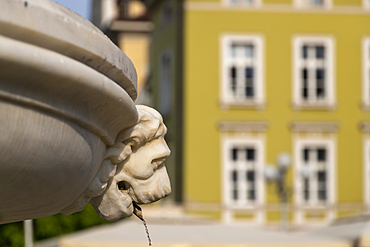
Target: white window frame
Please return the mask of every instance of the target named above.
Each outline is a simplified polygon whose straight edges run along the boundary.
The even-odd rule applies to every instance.
[[[222,163],[223,179],[222,183],[223,199],[223,203],[227,209],[235,210],[240,209],[255,209],[263,205],[264,201],[264,190],[265,192],[263,172],[264,166],[264,153],[265,153],[263,140],[259,138],[237,137],[224,137],[222,140],[222,150],[223,148],[222,157]],[[236,203],[232,200],[232,193],[231,195],[232,186],[230,178],[230,172],[232,169],[232,162],[230,158],[230,153],[232,149],[235,145],[240,146],[253,147],[256,151],[255,183],[256,189],[255,194],[256,198],[253,202],[249,202],[246,200],[240,201]]]
[[[370,38],[368,37],[363,39],[362,44],[362,76],[363,86],[362,90],[363,106],[366,110],[370,108]]]
[[[296,217],[296,222],[301,224],[304,220],[303,213],[304,210],[321,209],[326,209],[330,208],[335,205],[337,199],[336,196],[336,151],[335,140],[331,138],[316,139],[306,138],[299,138],[295,140],[294,151],[294,162],[295,160],[294,173],[296,178],[294,183],[295,191],[295,202],[298,208],[298,211]],[[327,199],[325,204],[311,202],[310,204],[305,203],[303,190],[304,186],[303,178],[303,174],[302,174],[304,163],[302,159],[302,153],[305,147],[308,146],[325,147],[327,151],[327,165],[328,163],[327,172],[328,170],[327,179]],[[328,219],[333,219],[333,213],[328,212],[329,214],[327,215]]]
[[[172,75],[173,59],[172,52],[169,50],[164,50],[166,51],[162,52],[159,58],[160,59],[159,64],[160,67],[159,72],[159,82],[160,88],[159,86],[160,91],[159,93],[160,97],[159,102],[159,110],[164,117],[170,113],[172,101],[171,96],[171,88],[173,80]],[[164,65],[163,60],[165,57],[169,58],[169,67],[164,69]]]
[[[368,207],[370,204],[370,139],[369,137],[365,137],[363,141],[363,184],[364,188],[363,189],[364,193],[363,198],[364,198],[364,202]]]
[[[312,107],[331,108],[335,107],[335,100],[336,102],[335,92],[336,90],[334,80],[335,82],[335,73],[334,69],[335,65],[334,52],[334,39],[331,37],[323,37],[301,36],[294,36],[293,39],[293,86],[292,95],[294,107],[299,107],[297,108],[306,107]],[[301,76],[301,70],[304,65],[304,62],[302,58],[302,48],[304,44],[312,44],[323,45],[325,48],[325,72],[326,76],[325,81],[325,85],[326,95],[324,100],[311,99],[307,101],[303,99],[301,89],[302,85]],[[316,66],[311,61],[308,66]]]
[[[232,106],[252,106],[259,107],[264,104],[264,44],[264,40],[262,36],[258,35],[231,35],[225,34],[221,36],[221,55],[222,53],[221,62],[221,74],[220,93],[221,101],[222,105],[227,107]],[[251,44],[253,45],[253,52],[254,56],[252,61],[254,70],[254,96],[251,98],[242,98],[236,99],[230,95],[229,78],[229,69],[232,64],[238,64],[241,66],[243,65],[243,61],[239,61],[230,57],[230,47],[233,42]],[[239,78],[239,83],[241,80]]]
[[[230,6],[247,7],[260,7],[262,3],[261,4],[262,0],[251,0],[247,1],[243,0],[223,0],[223,4],[226,6]]]
[[[332,0],[323,0],[324,2],[322,6],[308,3],[304,3],[307,2],[316,1],[314,0],[294,0],[294,6],[298,8],[304,8],[321,9],[330,9],[332,6]]]

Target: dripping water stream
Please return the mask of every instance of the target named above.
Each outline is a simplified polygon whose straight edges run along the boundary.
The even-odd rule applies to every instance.
[[[134,209],[133,213],[142,221],[143,225],[144,225],[148,240],[149,244],[150,247],[152,244],[151,239],[150,237],[148,228],[146,222],[143,217],[142,210],[134,201],[133,203]]]

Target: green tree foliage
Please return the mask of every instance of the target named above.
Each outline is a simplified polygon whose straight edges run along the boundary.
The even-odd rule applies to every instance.
[[[34,220],[34,237],[35,241],[55,237],[87,228],[94,226],[109,223],[99,218],[92,206],[89,203],[84,210],[80,212],[70,215],[56,214],[56,215],[39,218]],[[13,223],[0,225],[0,247],[24,247],[24,235],[23,222],[17,222]]]

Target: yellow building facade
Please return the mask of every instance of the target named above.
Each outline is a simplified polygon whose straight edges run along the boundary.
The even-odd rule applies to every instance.
[[[290,193],[289,200],[289,216],[292,224],[325,223],[342,216],[368,212],[370,208],[370,10],[370,1],[354,0],[188,0],[183,2],[183,73],[182,82],[183,102],[183,204],[188,212],[210,215],[228,222],[241,221],[262,224],[272,223],[280,220],[279,200],[274,186],[265,179],[266,164],[276,165],[276,159],[282,152],[289,153],[291,160],[287,181]]]

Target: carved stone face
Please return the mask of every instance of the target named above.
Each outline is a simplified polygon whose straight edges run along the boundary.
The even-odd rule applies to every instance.
[[[132,200],[139,204],[147,204],[158,200],[168,195],[171,191],[170,183],[164,163],[165,159],[169,156],[170,151],[164,139],[160,138],[151,141],[134,151],[130,156],[127,161],[120,164],[117,168],[117,172],[113,179],[113,183],[116,183],[121,190],[120,192],[126,195],[127,193],[132,199]]]
[[[148,204],[163,198],[171,193],[171,188],[169,179],[166,168],[163,163],[170,153],[170,151],[163,137],[159,137],[137,148],[133,147],[131,155],[124,161],[117,166],[116,175],[109,181],[107,191],[101,196],[92,199],[91,203],[102,218],[110,221],[114,221],[124,217],[132,216],[133,210],[132,200],[139,204]]]

